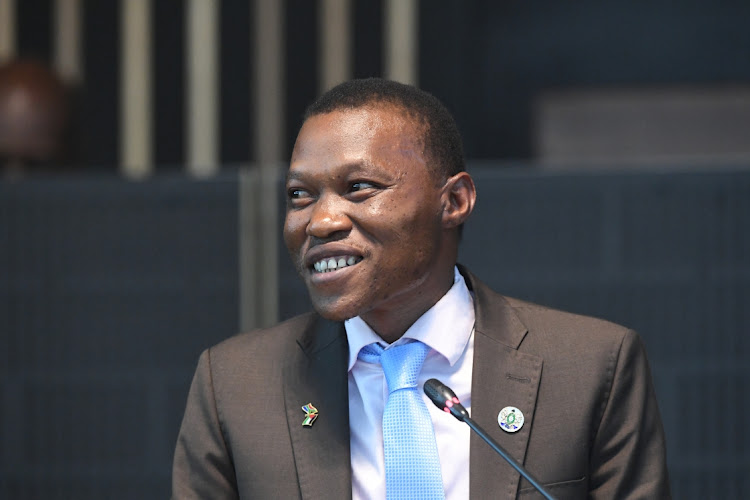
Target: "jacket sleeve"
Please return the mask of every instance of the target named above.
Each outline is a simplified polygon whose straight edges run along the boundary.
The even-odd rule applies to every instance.
[[[230,450],[224,438],[215,398],[212,378],[210,350],[205,350],[200,357],[190,390],[174,456],[172,483],[172,496],[173,500],[194,499],[238,499],[234,467]]]
[[[644,346],[635,331],[628,331],[623,338],[619,352],[615,352],[610,362],[610,388],[604,400],[599,426],[595,435],[590,460],[591,479],[589,497],[595,499],[671,499],[666,464],[665,438]]]

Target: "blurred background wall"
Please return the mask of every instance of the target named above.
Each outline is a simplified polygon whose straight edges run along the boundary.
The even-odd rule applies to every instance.
[[[668,440],[674,498],[750,498],[750,433],[745,429],[750,402],[750,63],[750,2],[724,1],[599,3],[379,0],[0,0],[0,67],[18,59],[34,60],[54,70],[70,92],[70,151],[65,170],[32,166],[0,180],[0,498],[164,498],[169,492],[171,455],[194,365],[201,350],[241,330],[274,322],[308,308],[305,294],[292,273],[279,234],[283,210],[281,178],[305,106],[323,90],[350,77],[385,76],[418,85],[440,97],[454,113],[462,131],[470,170],[478,180],[479,204],[463,243],[461,260],[502,293],[617,321],[637,329],[647,342]]]

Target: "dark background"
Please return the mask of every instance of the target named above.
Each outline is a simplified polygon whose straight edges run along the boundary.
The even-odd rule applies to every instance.
[[[695,0],[676,2],[669,0],[614,2],[583,0],[572,4],[553,0],[539,0],[528,2],[476,0],[433,0],[419,2],[419,85],[444,101],[456,117],[464,137],[468,159],[512,159],[533,157],[533,102],[542,90],[614,87],[638,88],[666,86],[750,84],[750,3],[744,0]],[[81,163],[90,168],[115,171],[118,159],[119,33],[119,2],[83,0],[85,82],[80,90]],[[241,0],[220,1],[221,163],[244,163],[254,158],[251,142],[251,65],[253,21],[251,3]],[[183,118],[184,80],[184,2],[169,0],[152,2],[155,27],[153,62],[155,89],[155,155],[159,170],[179,168],[184,160]],[[285,1],[285,49],[287,152],[291,149],[305,107],[318,95],[317,0],[289,0]],[[382,30],[383,0],[353,1],[353,68],[355,77],[380,76],[383,71]],[[51,0],[18,1],[18,53],[50,60],[52,52],[50,30]]]
[[[467,227],[460,259],[498,292],[620,322],[639,331],[647,345],[668,440],[669,462],[674,498],[750,499],[750,433],[747,429],[750,396],[750,160],[729,166],[718,161],[695,168],[689,161],[661,167],[625,164],[616,170],[545,171],[535,162],[533,109],[540,92],[562,89],[743,85],[750,83],[750,3],[744,1],[516,2],[424,1],[420,3],[419,85],[440,97],[456,115],[480,194],[476,212]],[[200,182],[183,177],[184,3],[178,1],[154,0],[155,142],[156,176],[140,183],[118,178],[119,2],[84,0],[85,80],[77,93],[78,157],[82,170],[65,178],[34,178],[0,184],[0,499],[166,498],[169,494],[171,458],[190,380],[201,350],[239,331],[239,190],[236,165],[252,161],[251,5],[241,0],[221,1],[221,175]],[[287,148],[291,147],[304,108],[317,94],[317,1],[289,0],[285,4]],[[377,76],[382,70],[382,1],[354,2],[354,76]],[[50,60],[50,0],[18,0],[18,53]],[[307,309],[307,299],[279,245],[280,317]]]

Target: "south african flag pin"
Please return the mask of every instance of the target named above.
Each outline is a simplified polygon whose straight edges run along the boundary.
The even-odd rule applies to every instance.
[[[311,427],[318,416],[318,410],[314,407],[312,403],[309,403],[301,407],[306,414],[306,416],[302,423],[303,426]]]

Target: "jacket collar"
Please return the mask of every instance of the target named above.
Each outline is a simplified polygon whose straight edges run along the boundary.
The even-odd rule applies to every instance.
[[[475,310],[476,331],[512,349],[518,349],[528,330],[515,313],[505,297],[495,292],[482,282],[462,265],[458,264],[459,270],[466,280],[467,286],[474,296]]]
[[[517,461],[523,464],[533,423],[543,362],[541,358],[518,350],[529,331],[517,315],[508,300],[490,289],[463,267],[458,266],[475,298],[475,309],[476,321],[474,343],[474,360],[472,374],[472,418]],[[516,498],[520,476],[476,434],[472,434],[470,445],[470,490],[472,498]],[[507,406],[517,407],[523,414],[526,422],[518,432],[510,433],[503,431],[498,424],[498,413]]]
[[[297,341],[299,348],[285,362],[284,388],[287,422],[291,439],[301,498],[351,498],[351,464],[350,460],[347,363],[348,345],[342,323],[327,321],[316,315],[311,315],[312,320],[300,334]],[[319,412],[312,426],[302,426],[306,414],[301,407],[311,402]]]

